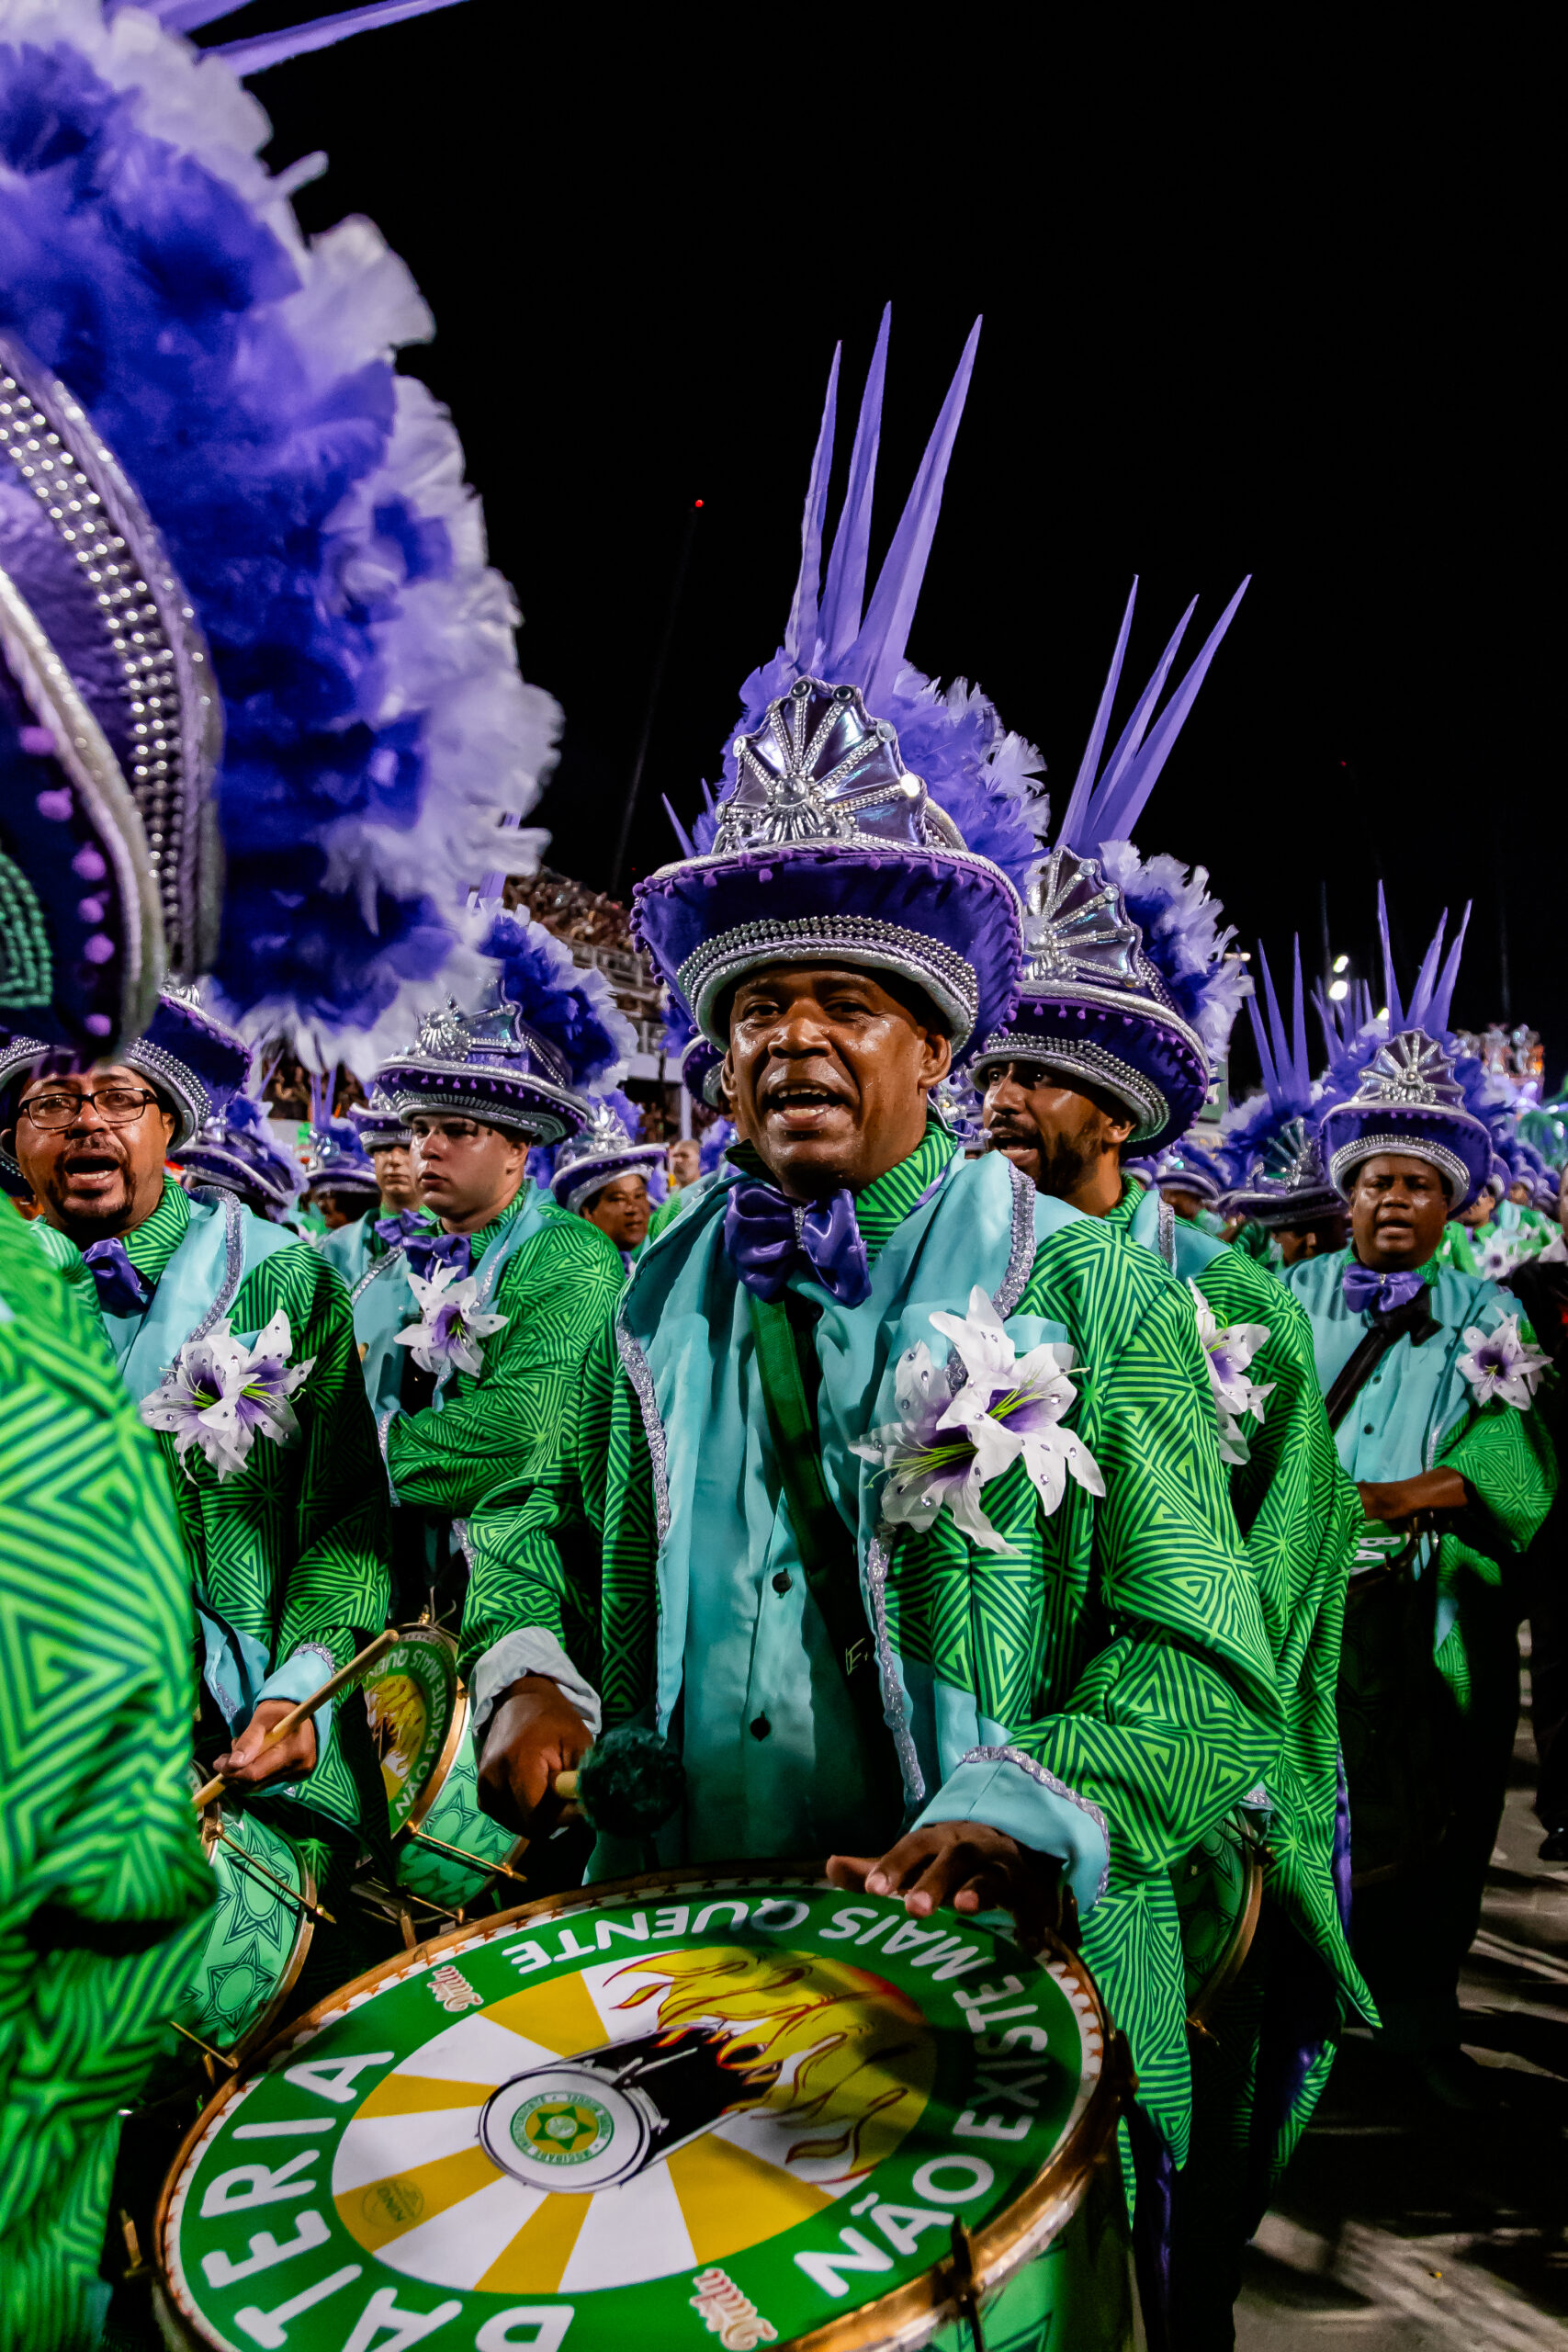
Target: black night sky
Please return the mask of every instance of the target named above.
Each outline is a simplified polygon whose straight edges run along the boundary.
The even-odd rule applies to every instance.
[[[492,554],[523,605],[522,667],[565,707],[564,756],[534,820],[554,830],[550,862],[604,887],[688,509],[703,500],[632,843],[631,874],[669,854],[660,792],[689,814],[731,723],[740,680],[778,642],[795,575],[800,504],[833,341],[842,336],[852,413],[884,299],[895,305],[878,513],[889,531],[974,313],[987,321],[910,654],[928,672],[976,677],[1043,752],[1059,807],[1076,769],[1132,574],[1144,582],[1127,673],[1143,680],[1188,597],[1201,594],[1191,649],[1246,571],[1255,582],[1139,830],[1140,845],[1205,862],[1245,944],[1321,957],[1320,890],[1326,879],[1331,944],[1368,971],[1376,879],[1387,884],[1405,982],[1442,907],[1476,901],[1455,1019],[1480,1026],[1506,1007],[1544,1031],[1552,1083],[1568,1051],[1557,973],[1562,818],[1546,701],[1557,633],[1551,548],[1545,176],[1521,96],[1541,67],[1517,24],[1481,56],[1442,49],[1428,19],[1352,17],[1100,18],[1093,40],[1024,29],[1023,13],[860,11],[818,16],[537,9],[509,0],[466,4],[272,70],[251,85],[274,119],[273,166],[325,147],[332,169],[298,200],[307,229],[364,211],[410,263],[438,321],[436,341],[402,357],[452,407],[487,513]],[[310,14],[268,0],[204,35],[221,40]]]

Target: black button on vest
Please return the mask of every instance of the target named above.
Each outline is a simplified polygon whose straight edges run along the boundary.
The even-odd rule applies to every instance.
[[[765,1713],[761,1713],[750,1723],[749,1727],[752,1736],[760,1741],[765,1739],[770,1734],[772,1728],[771,1724]]]

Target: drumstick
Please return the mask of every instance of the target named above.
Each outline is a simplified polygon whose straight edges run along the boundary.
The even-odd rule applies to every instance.
[[[386,1629],[345,1667],[333,1675],[317,1691],[297,1704],[267,1732],[262,1744],[263,1749],[284,1738],[321,1707],[365,1674],[401,1638],[400,1630],[394,1627]],[[228,1787],[227,1777],[220,1773],[202,1786],[194,1795],[193,1804],[200,1812]]]

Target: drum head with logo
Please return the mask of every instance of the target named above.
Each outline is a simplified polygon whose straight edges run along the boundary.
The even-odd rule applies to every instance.
[[[383,1657],[363,1686],[371,1735],[386,1789],[390,1827],[393,1836],[423,1815],[457,1732],[460,1709],[456,1645],[450,1636],[433,1627],[414,1626],[404,1630],[396,1646]]]
[[[1029,1959],[1002,1932],[949,1914],[917,1922],[894,1900],[846,1894],[789,1870],[671,1873],[575,1893],[447,1936],[362,1978],[278,2038],[253,2075],[219,2093],[187,2140],[164,2190],[157,2235],[164,2294],[193,2342],[244,2352],[260,2343],[310,2352],[422,2318],[455,2344],[617,2352],[631,2345],[794,2343],[830,2329],[832,2346],[923,2343],[952,2311],[953,2222],[964,2225],[982,2287],[992,2287],[1056,2236],[1073,2212],[1114,2124],[1123,2070],[1090,1977],[1063,1946]]]

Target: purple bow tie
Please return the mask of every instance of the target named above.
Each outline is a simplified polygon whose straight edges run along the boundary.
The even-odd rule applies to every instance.
[[[96,1240],[82,1253],[96,1283],[100,1308],[107,1313],[125,1317],[143,1312],[152,1301],[156,1286],[132,1264],[118,1236]]]
[[[783,1294],[791,1272],[804,1257],[811,1274],[843,1306],[856,1306],[869,1295],[870,1283],[864,1247],[848,1190],[840,1189],[828,1200],[805,1207],[792,1203],[772,1186],[752,1179],[731,1189],[725,1215],[725,1243],[743,1283],[762,1300],[775,1300]]]
[[[410,1270],[422,1280],[429,1280],[434,1267],[452,1267],[461,1278],[470,1272],[471,1242],[469,1235],[435,1233],[422,1227],[407,1237],[403,1245]]]
[[[387,1250],[405,1245],[413,1235],[426,1233],[430,1228],[420,1212],[405,1210],[376,1219],[373,1228],[376,1237]]]
[[[1348,1311],[1355,1315],[1372,1310],[1387,1314],[1410,1304],[1424,1289],[1424,1278],[1420,1272],[1404,1271],[1382,1274],[1351,1259],[1342,1276],[1342,1294]]]

